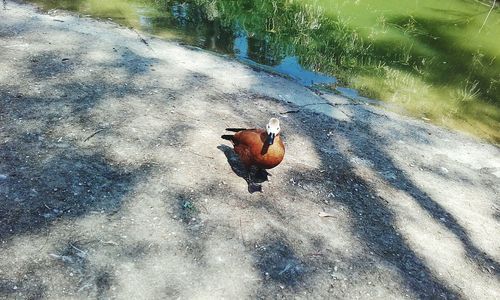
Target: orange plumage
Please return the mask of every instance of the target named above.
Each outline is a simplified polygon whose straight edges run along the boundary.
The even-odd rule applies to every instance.
[[[232,141],[234,146],[234,150],[239,156],[241,161],[248,170],[253,166],[262,169],[270,169],[275,167],[281,163],[285,154],[285,146],[279,134],[279,122],[277,119],[273,118],[267,126],[267,130],[263,129],[254,129],[228,128],[225,130],[234,131],[238,131],[233,135],[223,135],[222,138]]]
[[[266,144],[267,135],[266,131],[262,129],[251,129],[245,130],[236,133],[233,138],[234,149],[240,158],[245,167],[250,168],[252,165],[262,169],[270,169],[275,167],[280,164],[284,157],[285,151],[284,145],[279,135],[275,139],[272,145]]]

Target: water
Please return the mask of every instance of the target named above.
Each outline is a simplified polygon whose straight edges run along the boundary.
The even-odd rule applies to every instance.
[[[496,6],[486,20],[492,0],[303,0],[190,0],[182,1],[160,0],[32,0],[47,9],[68,9],[97,17],[108,18],[164,38],[177,40],[213,51],[229,54],[246,63],[264,65],[273,71],[282,73],[306,86],[319,85],[354,97],[363,96],[382,100],[403,108],[406,113],[444,126],[461,129],[500,144],[500,7]]]
[[[324,85],[331,85],[337,82],[333,76],[328,76],[317,72],[313,72],[303,68],[299,62],[299,58],[295,56],[287,56],[281,60],[279,64],[271,67],[272,70],[281,74],[284,74],[301,84],[305,86]],[[234,40],[233,54],[241,61],[250,64],[256,63],[251,59],[249,55],[248,36],[246,32],[242,31]]]

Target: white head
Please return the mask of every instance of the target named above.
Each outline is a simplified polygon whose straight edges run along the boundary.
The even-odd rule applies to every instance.
[[[274,138],[278,135],[280,131],[280,127],[279,120],[276,118],[271,118],[268,123],[266,127],[266,130],[268,135],[267,140],[266,140],[269,145],[272,145],[274,141]]]
[[[266,130],[268,134],[274,133],[272,134],[277,135],[280,131],[280,127],[279,120],[276,118],[271,118],[268,123],[266,127]]]

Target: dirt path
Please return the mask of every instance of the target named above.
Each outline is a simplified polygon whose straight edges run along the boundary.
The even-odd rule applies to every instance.
[[[136,32],[111,24],[64,14],[48,15],[37,13],[32,7],[8,2],[0,16],[0,298],[237,299],[255,298],[364,299],[438,298],[500,299],[500,150],[496,147],[440,128],[331,95],[320,96],[285,79],[257,71],[226,58],[144,36],[148,46],[141,42]],[[283,164],[271,171],[270,181],[263,184],[263,192],[250,194],[237,160],[221,136],[227,126],[263,126],[272,115],[281,118],[288,153]],[[326,212],[332,217],[319,217],[319,212]]]

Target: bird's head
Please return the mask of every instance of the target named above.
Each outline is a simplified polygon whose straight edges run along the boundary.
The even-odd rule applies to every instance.
[[[280,127],[279,120],[276,118],[271,118],[268,123],[266,127],[267,135],[266,143],[270,145],[272,145],[274,142],[275,137],[280,133]]]

